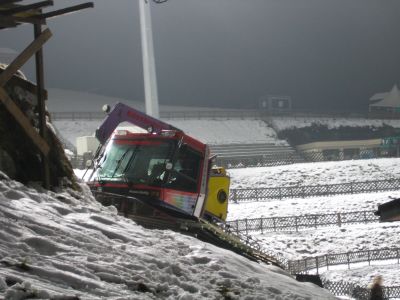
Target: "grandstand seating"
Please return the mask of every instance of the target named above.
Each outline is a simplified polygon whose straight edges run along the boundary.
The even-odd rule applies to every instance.
[[[270,143],[263,143],[261,144],[237,144],[215,145],[210,145],[211,153],[213,155],[217,155],[216,164],[228,168],[251,167],[281,165],[304,162],[304,160],[291,146],[285,145],[277,145]]]

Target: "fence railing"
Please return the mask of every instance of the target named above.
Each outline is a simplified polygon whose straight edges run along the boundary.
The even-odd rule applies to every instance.
[[[349,296],[355,299],[360,300],[370,300],[370,289],[344,281],[326,281],[323,283],[323,287],[328,290],[333,294],[337,296]],[[382,286],[383,294],[383,299],[393,299],[400,298],[400,286]]]
[[[290,231],[296,231],[313,228],[331,226],[340,226],[344,224],[369,223],[379,221],[379,217],[374,215],[374,211],[352,211],[354,212],[349,212],[325,214],[315,214],[295,216],[259,218],[245,219],[240,219],[226,222],[226,225],[230,227],[232,232],[239,233],[245,232],[247,234],[250,232],[264,233],[265,232]]]
[[[276,199],[293,198],[302,198],[318,196],[328,196],[342,194],[354,194],[366,192],[374,192],[394,190],[400,190],[400,179],[388,179],[385,180],[343,183],[327,185],[303,186],[292,186],[268,188],[242,189],[231,189],[230,192],[229,200],[235,202],[268,201]]]
[[[169,111],[161,111],[160,114],[161,118],[168,119],[181,119],[222,118],[230,119],[231,118],[245,118],[258,119],[277,116],[282,116],[295,118],[296,117],[339,117],[343,118],[347,117],[354,118],[361,118],[363,119],[368,118],[368,114],[356,113],[351,113],[343,111],[330,111],[332,112],[295,109],[291,111],[283,112],[269,112],[264,110],[250,109],[245,110],[241,109],[233,110],[235,109],[217,109],[213,110],[201,110]],[[88,120],[103,119],[105,115],[99,111],[93,112],[51,112],[52,119],[55,120],[67,119],[74,120]],[[380,119],[383,116],[379,116]]]
[[[212,110],[206,111],[208,110],[200,110],[196,111],[181,111],[161,112],[159,116],[163,119],[213,119],[217,118],[228,119],[260,119],[263,115],[263,113],[257,110]],[[102,112],[52,112],[51,114],[52,120],[102,120],[106,115]]]
[[[292,164],[301,162],[305,162],[298,154],[293,152],[294,153],[278,153],[274,154],[260,155],[241,157],[221,157],[217,156],[216,160],[216,164],[223,167],[230,169],[248,167],[260,167],[275,166]]]
[[[400,261],[400,248],[384,248],[386,249],[367,250],[335,254],[330,254],[319,256],[307,258],[300,260],[296,260],[288,261],[288,271],[292,274],[307,274],[311,271],[318,274],[320,270],[329,270],[329,267],[339,265],[347,265],[349,270],[352,263],[368,262],[369,266],[373,261],[396,260],[398,265]]]

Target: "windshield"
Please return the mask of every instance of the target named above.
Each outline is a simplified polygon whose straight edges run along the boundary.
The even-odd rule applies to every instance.
[[[134,140],[114,140],[107,148],[105,154],[105,158],[97,171],[97,178],[100,180],[104,179],[123,180],[135,184],[155,185],[159,186],[163,182],[165,175],[165,164],[171,160],[175,146],[174,141],[166,141],[156,140],[152,141]]]

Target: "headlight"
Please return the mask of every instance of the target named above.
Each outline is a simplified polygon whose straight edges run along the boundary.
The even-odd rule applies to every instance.
[[[217,196],[218,201],[222,204],[227,200],[227,193],[223,190],[219,190]]]

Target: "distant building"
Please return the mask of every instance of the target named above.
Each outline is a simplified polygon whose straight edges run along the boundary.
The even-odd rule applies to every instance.
[[[372,116],[387,117],[400,117],[400,93],[399,89],[395,83],[390,92],[378,93],[373,95],[369,100],[369,111]]]
[[[297,150],[309,161],[335,161],[340,160],[365,159],[383,157],[397,157],[399,154],[398,144],[388,145],[386,139],[370,139],[368,140],[353,140],[331,141],[314,142],[296,146]]]
[[[290,112],[292,109],[292,101],[291,97],[287,96],[279,95],[269,95],[262,97],[259,102],[259,108],[266,111],[271,112],[277,113],[282,112]]]

